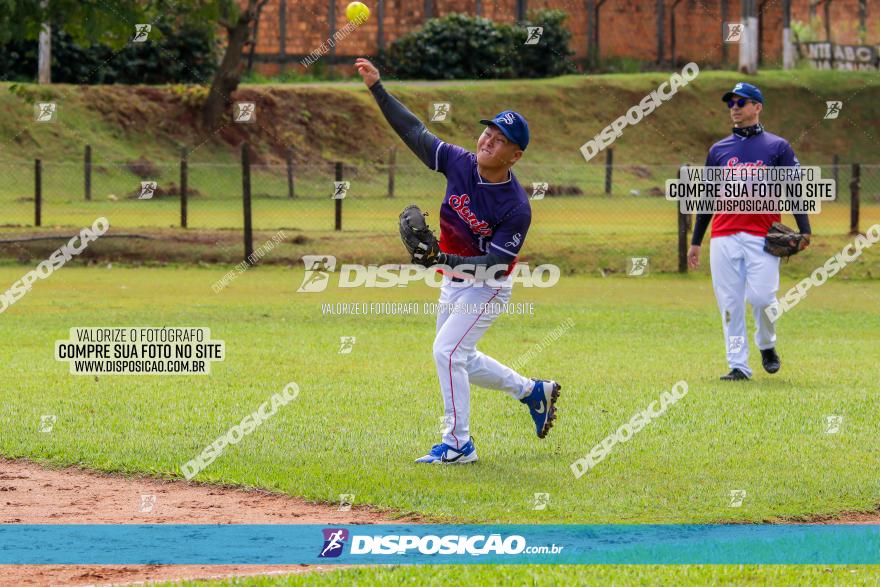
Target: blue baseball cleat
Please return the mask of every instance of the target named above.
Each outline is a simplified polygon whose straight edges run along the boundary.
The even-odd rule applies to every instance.
[[[535,380],[535,385],[530,395],[520,400],[524,404],[528,405],[531,416],[535,423],[537,436],[542,439],[546,437],[556,417],[556,409],[555,404],[560,394],[561,386],[554,381],[544,380]]]
[[[471,438],[467,443],[458,450],[444,443],[441,443],[433,446],[429,454],[416,460],[417,463],[446,464],[461,464],[473,462],[477,461],[477,456],[474,444]]]

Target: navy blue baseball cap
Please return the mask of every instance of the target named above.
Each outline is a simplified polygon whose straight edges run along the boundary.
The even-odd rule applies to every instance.
[[[490,120],[486,119],[480,120],[481,124],[497,126],[507,138],[516,144],[523,150],[525,150],[530,140],[530,135],[528,123],[523,116],[516,112],[511,110],[504,110]]]
[[[759,88],[751,84],[743,82],[738,82],[731,91],[726,93],[722,98],[722,102],[727,102],[735,95],[741,96],[763,104],[763,96]]]

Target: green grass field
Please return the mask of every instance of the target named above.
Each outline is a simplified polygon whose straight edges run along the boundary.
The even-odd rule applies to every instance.
[[[880,342],[880,286],[872,280],[833,281],[814,291],[779,324],[783,370],[773,378],[760,371],[752,382],[722,385],[716,378],[725,370],[722,339],[710,284],[706,276],[565,277],[551,290],[519,288],[511,301],[535,303],[535,315],[500,317],[479,346],[486,353],[512,363],[569,317],[576,326],[532,359],[523,370],[533,376],[557,378],[565,384],[558,424],[545,442],[536,440],[524,407],[497,391],[474,388],[472,427],[481,459],[475,466],[443,468],[417,467],[411,461],[435,442],[441,406],[431,354],[433,317],[322,316],[321,303],[360,301],[435,301],[437,291],[422,285],[390,290],[331,290],[326,294],[297,294],[303,272],[270,265],[249,270],[217,295],[210,288],[228,269],[219,265],[200,268],[65,267],[7,310],[0,320],[0,375],[6,383],[0,395],[0,454],[58,465],[76,464],[102,470],[180,477],[179,466],[291,380],[302,386],[300,397],[197,476],[198,481],[264,488],[333,503],[340,493],[354,493],[356,502],[444,521],[550,523],[653,523],[746,522],[872,510],[880,503],[873,398],[878,378],[874,352]],[[844,580],[877,580],[874,569],[741,567],[523,568],[478,566],[462,569],[361,569],[303,578],[266,579],[252,584],[434,584],[454,576],[488,584],[529,584],[540,576],[552,582],[737,584],[771,582],[830,584]],[[54,340],[67,338],[70,326],[207,326],[227,344],[227,360],[214,364],[211,376],[74,376],[53,357]],[[578,480],[568,465],[682,378],[689,383],[689,395]],[[27,269],[20,265],[0,267],[0,283],[11,284]],[[844,416],[840,434],[823,433],[827,415]],[[51,436],[37,431],[42,414],[59,416]],[[352,354],[338,354],[340,336],[358,337]],[[534,492],[550,493],[548,510],[532,510]],[[741,508],[728,508],[731,489],[748,491]]]
[[[705,278],[564,278],[556,288],[516,291],[514,301],[534,301],[534,317],[503,316],[480,345],[486,353],[512,363],[568,317],[576,326],[526,367],[529,375],[556,378],[566,385],[559,424],[545,443],[534,439],[524,407],[496,391],[474,390],[473,428],[482,460],[474,467],[440,470],[415,467],[410,461],[435,442],[440,403],[430,351],[433,334],[432,317],[322,317],[321,304],[333,301],[434,301],[437,292],[423,286],[385,290],[341,290],[328,296],[295,293],[302,274],[281,268],[253,268],[218,295],[209,289],[224,269],[64,269],[7,310],[1,320],[4,389],[0,453],[59,463],[77,463],[102,469],[176,476],[180,464],[292,379],[302,386],[301,398],[204,471],[198,480],[264,487],[316,500],[334,501],[339,493],[356,493],[358,502],[445,519],[508,522],[690,522],[747,521],[874,508],[880,495],[875,469],[877,433],[870,401],[878,375],[872,352],[878,342],[880,288],[874,282],[832,282],[816,290],[781,322],[779,348],[786,366],[775,378],[759,373],[754,381],[734,386],[716,381],[725,368],[722,339],[709,283]],[[70,326],[186,325],[211,327],[214,338],[225,340],[229,358],[206,377],[164,376],[70,376],[66,365],[53,359],[53,341],[66,337]],[[691,392],[663,418],[618,449],[586,476],[575,480],[568,465],[681,378],[689,382]],[[844,415],[846,429],[839,435],[822,434],[826,415]],[[57,433],[47,436],[36,431],[40,414],[58,414]],[[552,505],[547,512],[530,509],[533,492],[550,492]],[[739,510],[726,507],[730,489],[747,489],[749,497]],[[353,354],[338,355],[339,336],[357,336]],[[0,282],[9,284],[21,275],[21,268],[2,268]]]
[[[758,566],[752,565],[730,566],[669,566],[643,565],[626,567],[622,566],[511,566],[463,565],[459,566],[423,566],[350,569],[280,578],[244,578],[232,580],[201,582],[183,582],[184,585],[211,585],[219,587],[246,585],[253,587],[286,586],[385,586],[420,585],[443,587],[452,583],[488,586],[586,585],[637,585],[652,586],[709,585],[724,586],[759,585],[875,585],[880,575],[880,569],[873,566],[848,567],[844,566]]]

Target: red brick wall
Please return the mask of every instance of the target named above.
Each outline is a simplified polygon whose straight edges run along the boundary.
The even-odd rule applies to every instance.
[[[599,12],[599,54],[602,58],[623,57],[652,62],[657,61],[657,0],[605,0]],[[676,27],[675,62],[721,63],[723,54],[721,8],[721,0],[678,0],[675,10]],[[286,55],[300,56],[289,63],[298,66],[299,59],[317,49],[331,35],[328,16],[330,2],[334,2],[336,14],[335,29],[341,29],[347,22],[344,12],[349,0],[287,0]],[[421,26],[424,21],[424,0],[385,0],[384,39],[386,47],[397,38]],[[587,57],[587,0],[528,0],[527,9],[554,8],[568,12],[567,26],[572,33],[571,47],[578,59]],[[259,70],[273,74],[279,68],[274,63],[279,52],[279,11],[282,0],[269,0],[262,15],[256,52]],[[757,0],[763,34],[761,56],[765,66],[781,65],[782,0]],[[378,0],[365,0],[372,12],[370,19],[336,45],[336,54],[342,56],[375,55],[378,51]],[[858,25],[858,0],[834,0],[831,5],[832,38],[834,42],[852,44],[859,42]],[[513,22],[516,17],[517,0],[482,0],[481,16],[503,22]],[[433,0],[435,17],[457,12],[475,15],[477,0]],[[868,0],[867,19],[868,43],[880,43],[880,0]],[[672,59],[672,7],[675,0],[664,0],[664,62]],[[809,0],[792,0],[792,20],[808,22],[810,17]],[[728,21],[741,21],[740,0],[728,0]],[[819,23],[819,39],[824,40],[824,8],[820,4],[814,11]],[[737,62],[738,45],[731,43],[728,47],[728,62]]]

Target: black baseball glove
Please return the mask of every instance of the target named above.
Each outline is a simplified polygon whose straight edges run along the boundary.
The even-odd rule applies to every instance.
[[[399,228],[402,241],[410,255],[412,263],[427,267],[441,263],[442,254],[439,248],[439,242],[427,225],[424,217],[428,214],[422,212],[417,205],[409,205],[401,213],[399,217]]]
[[[787,226],[779,222],[774,222],[765,238],[764,250],[772,255],[779,257],[789,257],[800,252],[806,245],[803,243],[809,243],[810,238],[808,234],[799,233]]]

